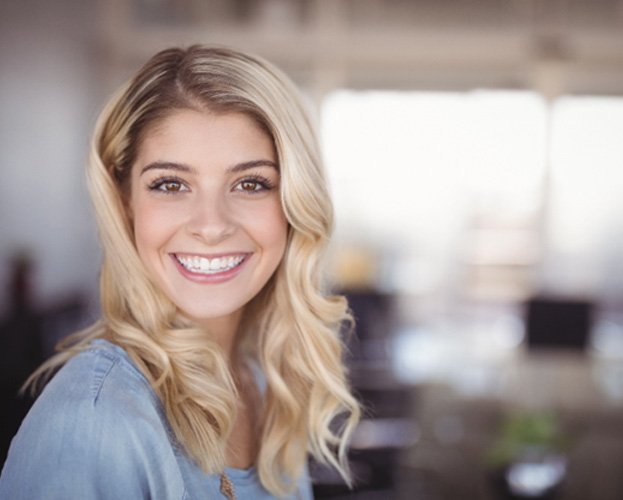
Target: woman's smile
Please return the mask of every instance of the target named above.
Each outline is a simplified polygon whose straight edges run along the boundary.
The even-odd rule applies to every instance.
[[[198,283],[210,283],[214,284],[227,282],[237,276],[251,254],[244,254],[226,255],[219,257],[214,257],[210,258],[196,255],[171,254],[173,260],[182,276],[191,281]]]
[[[172,254],[173,256],[188,272],[209,275],[213,275],[229,271],[241,265],[245,258],[246,254],[232,255],[227,255],[219,257],[212,257],[212,258],[195,255]]]

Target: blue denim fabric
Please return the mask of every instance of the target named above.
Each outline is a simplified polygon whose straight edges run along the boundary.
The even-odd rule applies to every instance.
[[[14,439],[0,477],[0,499],[13,500],[79,500],[110,499],[191,500],[224,498],[219,491],[219,476],[206,475],[176,445],[158,399],[148,382],[121,348],[103,340],[96,340],[90,348],[71,359],[52,379],[35,403]],[[261,485],[254,468],[243,470],[228,468],[226,472],[232,481],[238,499],[274,499]],[[292,498],[307,500],[313,498],[309,479],[306,474],[301,481],[299,490]]]

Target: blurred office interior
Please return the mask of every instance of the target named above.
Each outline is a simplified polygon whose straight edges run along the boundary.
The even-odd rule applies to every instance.
[[[252,51],[276,63],[298,83],[318,124],[336,209],[336,225],[328,278],[334,288],[348,296],[357,321],[356,334],[347,338],[352,384],[367,410],[354,438],[350,459],[358,481],[351,493],[328,471],[312,463],[317,498],[404,499],[438,500],[528,498],[571,500],[613,500],[623,498],[623,103],[623,0],[56,0],[3,0],[0,4],[0,166],[3,182],[0,204],[0,298],[3,396],[34,366],[52,352],[55,341],[97,317],[97,277],[100,253],[83,174],[89,139],[97,113],[110,94],[155,51],[172,45],[217,44]],[[16,423],[7,417],[2,421],[4,435]],[[24,402],[12,401],[16,416],[24,411]]]

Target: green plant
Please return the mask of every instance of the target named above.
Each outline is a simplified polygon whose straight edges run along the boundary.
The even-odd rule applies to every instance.
[[[563,453],[566,447],[566,440],[559,420],[554,414],[547,412],[511,414],[503,421],[497,438],[487,455],[487,461],[489,465],[494,467],[503,466],[522,458],[536,458],[556,453]]]

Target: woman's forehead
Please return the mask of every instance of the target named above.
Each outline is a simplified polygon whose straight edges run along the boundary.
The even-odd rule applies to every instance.
[[[216,113],[192,110],[179,110],[165,118],[155,127],[146,132],[137,151],[135,162],[139,164],[156,161],[180,161],[189,165],[200,165],[207,161],[234,163],[254,161],[258,159],[265,159],[276,163],[276,157],[272,138],[252,119],[243,113]]]

